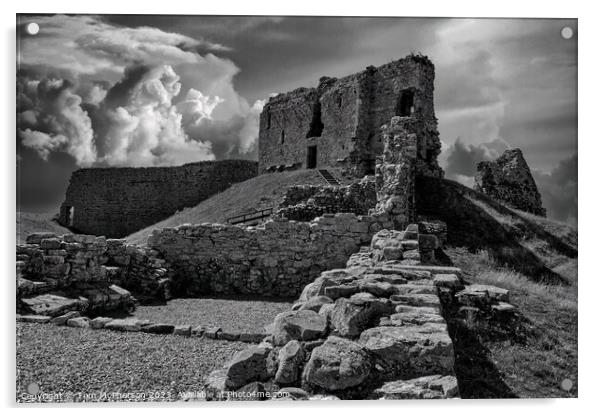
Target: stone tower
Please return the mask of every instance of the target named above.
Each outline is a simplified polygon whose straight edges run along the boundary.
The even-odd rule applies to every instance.
[[[340,169],[347,174],[358,177],[375,173],[376,160],[383,152],[381,127],[389,123],[394,116],[412,118],[417,141],[416,172],[420,175],[442,177],[443,173],[437,162],[437,157],[440,152],[440,143],[433,103],[434,79],[434,65],[427,57],[420,55],[411,55],[404,58],[378,67],[370,66],[361,72],[341,78],[322,77],[317,88],[301,88],[271,98],[264,108],[260,118],[259,147],[259,173],[281,170],[324,168]]]

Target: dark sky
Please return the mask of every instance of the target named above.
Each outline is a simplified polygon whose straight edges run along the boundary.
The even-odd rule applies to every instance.
[[[576,223],[577,81],[577,24],[576,20],[492,19],[365,18],[182,16],[20,16],[18,20],[19,63],[17,112],[18,126],[17,142],[19,177],[18,209],[29,210],[53,210],[61,203],[70,172],[79,166],[145,166],[179,164],[202,159],[255,158],[258,116],[268,95],[302,86],[315,86],[322,75],[343,76],[417,52],[427,54],[436,66],[435,104],[444,150],[439,160],[448,177],[470,185],[476,161],[493,158],[507,147],[521,147],[531,167],[552,218]],[[40,31],[33,37],[24,28],[31,22],[39,23]],[[560,31],[567,26],[573,28],[573,38],[563,39]]]

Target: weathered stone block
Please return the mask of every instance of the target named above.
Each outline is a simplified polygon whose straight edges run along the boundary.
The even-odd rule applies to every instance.
[[[89,324],[92,329],[102,329],[110,322],[114,320],[112,318],[104,317],[97,317],[89,321]]]
[[[456,377],[449,375],[444,376],[438,375],[433,375],[407,380],[398,380],[385,383],[379,388],[374,391],[371,397],[377,399],[397,400],[410,399],[446,399],[458,397],[459,393],[457,380]]]
[[[300,366],[303,362],[304,357],[304,353],[302,345],[299,341],[293,340],[287,343],[284,347],[280,349],[278,357],[279,365],[273,381],[283,385],[292,384],[297,381],[299,374]]]
[[[454,356],[453,344],[448,334],[446,324],[430,324],[393,327],[379,327],[368,329],[361,334],[358,342],[378,358],[378,362],[383,369],[381,376],[385,379],[396,379],[406,377],[412,377],[436,374],[453,374]]]
[[[326,334],[327,326],[327,321],[325,317],[311,310],[301,310],[297,311],[290,311],[279,314],[274,321],[274,328],[273,333],[274,345],[281,346],[292,340],[311,340],[319,338]]]
[[[340,337],[330,336],[324,344],[316,348],[312,351],[311,356],[304,369],[303,378],[307,383],[324,389],[330,391],[335,391],[342,390],[356,386],[360,384],[367,378],[370,373],[372,366],[368,353],[357,343]]]
[[[72,311],[63,315],[52,318],[50,322],[56,325],[65,325],[69,319],[80,317],[80,313],[77,311]]]
[[[226,374],[225,387],[232,389],[237,389],[252,381],[258,381],[265,380],[268,376],[266,363],[266,359],[270,351],[267,347],[260,345],[248,348],[236,354],[226,369]]]

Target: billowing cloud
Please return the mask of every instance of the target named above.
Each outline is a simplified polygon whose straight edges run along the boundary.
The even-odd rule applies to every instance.
[[[19,60],[19,135],[22,145],[36,151],[46,161],[51,152],[66,152],[74,157],[78,165],[139,166],[174,165],[196,161],[237,157],[255,158],[259,116],[264,102],[260,100],[251,106],[235,89],[233,79],[240,71],[231,61],[206,52],[222,52],[229,49],[220,44],[148,27],[129,28],[112,25],[95,16],[58,16],[25,17],[20,23],[24,25],[35,19],[42,29],[36,37],[22,36]],[[63,99],[48,107],[46,97],[40,96],[38,85],[43,80],[45,88],[53,87],[62,91]],[[51,108],[56,122],[49,127],[47,108]]]
[[[511,147],[504,140],[499,139],[488,142],[475,145],[471,144],[467,144],[462,140],[459,137],[452,145],[441,154],[440,158],[447,178],[457,181],[467,186],[473,187],[477,164],[482,161],[495,159],[503,153],[503,151]]]
[[[179,94],[181,86],[178,76],[169,65],[154,67],[132,67],[127,70],[123,80],[108,91],[106,99],[99,106],[100,116],[94,117],[100,125],[97,130],[99,134],[97,138],[99,153],[98,162],[106,165],[137,166],[168,165],[214,159],[210,143],[190,139],[181,126],[182,116],[172,102],[175,96]]]
[[[532,173],[542,197],[542,202],[547,211],[547,217],[576,226],[578,215],[577,202],[578,182],[577,153],[567,158],[562,160],[549,174],[532,168]]]
[[[42,80],[22,80],[18,85],[20,99],[18,105],[22,111],[18,113],[20,122],[19,131],[23,144],[37,151],[41,158],[47,160],[50,153],[54,151],[63,151],[71,155],[80,166],[89,166],[96,161],[96,151],[93,140],[94,134],[89,116],[81,107],[82,98],[73,92],[73,84],[66,80],[52,79],[46,78]]]
[[[249,106],[244,102],[237,115],[226,120],[217,119],[213,117],[214,110],[221,104],[219,97],[210,98],[195,90],[190,90],[185,100],[178,104],[178,109],[182,112],[184,130],[196,140],[210,140],[214,146],[213,151],[218,159],[231,157],[242,158],[256,158],[257,140],[259,129],[259,116],[266,101],[262,100],[256,101],[253,106]]]

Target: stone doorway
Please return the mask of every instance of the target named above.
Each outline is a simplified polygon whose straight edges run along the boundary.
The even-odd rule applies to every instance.
[[[307,169],[315,169],[317,166],[317,146],[315,145],[311,145],[313,146],[308,146],[307,151]]]

